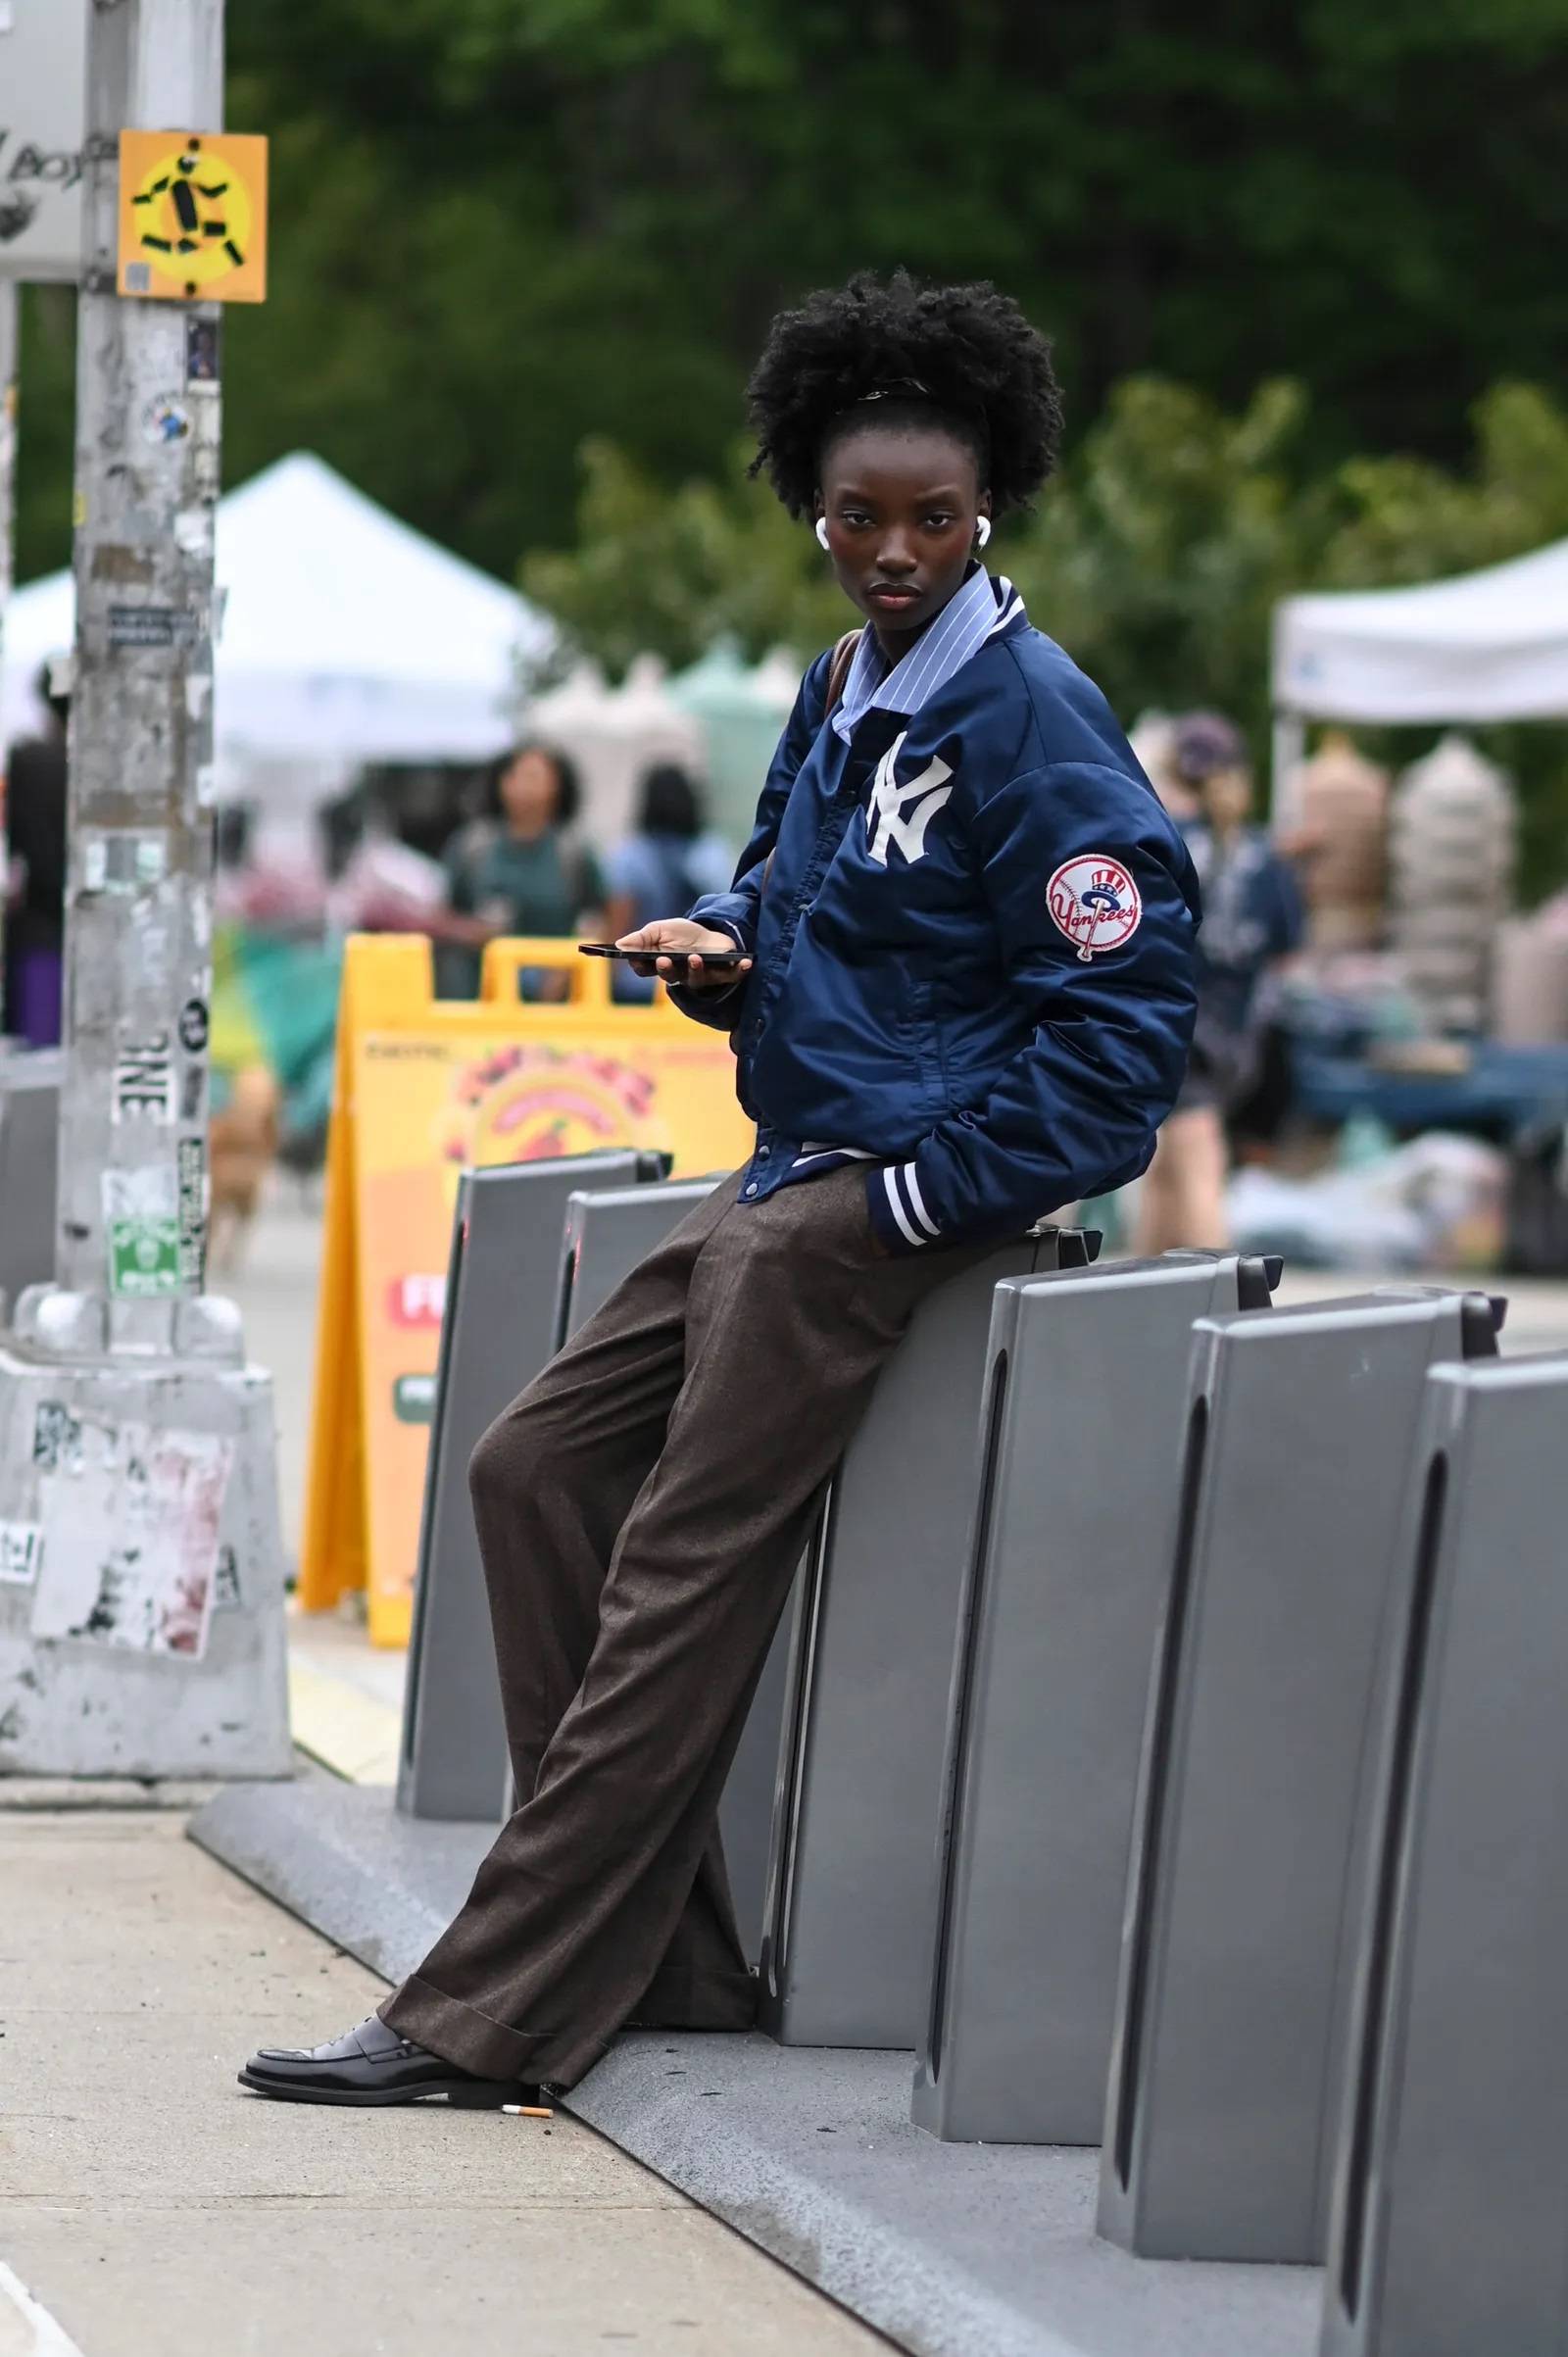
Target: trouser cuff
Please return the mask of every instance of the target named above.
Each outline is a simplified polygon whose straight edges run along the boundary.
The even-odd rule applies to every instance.
[[[511,2029],[462,2001],[449,1996],[415,1974],[377,2010],[388,2026],[461,2069],[484,2078],[535,2083],[544,2078],[560,2082],[562,2058],[569,2055],[574,2061],[583,2051],[583,2042],[564,2032],[530,2032]],[[574,2078],[607,2048],[602,2040],[570,2076]]]
[[[608,2051],[613,2036],[596,2038],[568,2030],[531,2031],[511,2029],[414,1974],[377,2009],[389,2027],[455,2066],[482,2078],[571,2087]],[[745,2032],[754,2026],[759,1986],[752,1975],[676,1970],[656,1974],[625,2027]]]

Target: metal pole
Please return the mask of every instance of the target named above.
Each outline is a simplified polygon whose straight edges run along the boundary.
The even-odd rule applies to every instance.
[[[0,659],[3,663],[6,614],[14,578],[15,482],[18,435],[18,384],[20,372],[20,290],[14,278],[0,278]],[[9,866],[5,786],[6,748],[0,744],[0,974],[4,969],[7,878]],[[0,1035],[5,1026],[0,1018]]]
[[[204,1292],[208,1128],[207,1034],[211,954],[214,535],[220,454],[216,308],[117,294],[119,132],[123,128],[169,130],[173,146],[221,131],[222,0],[91,0],[79,328],[75,499],[76,626],[70,738],[70,829],[56,1282],[24,1291],[0,1356],[0,1773],[169,1776],[282,1774],[288,1766],[281,1549],[270,1378],[246,1364],[238,1310]]]
[[[89,46],[76,442],[75,641],[70,746],[70,841],[56,1273],[62,1293],[79,1300],[88,1347],[172,1349],[176,1304],[203,1290],[212,863],[211,779],[214,516],[220,467],[219,385],[188,387],[187,338],[212,308],[120,297],[116,287],[120,128],[221,124],[223,0],[94,0]]]

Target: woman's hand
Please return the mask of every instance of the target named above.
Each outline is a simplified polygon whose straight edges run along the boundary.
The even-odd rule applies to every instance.
[[[634,958],[633,970],[644,976],[655,975],[687,988],[716,990],[727,989],[752,968],[751,958],[715,968],[705,964],[705,957],[732,958],[736,946],[732,936],[686,919],[658,920],[620,938],[615,946],[621,950],[645,954]]]

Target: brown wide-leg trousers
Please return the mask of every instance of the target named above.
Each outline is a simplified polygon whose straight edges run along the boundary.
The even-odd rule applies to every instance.
[[[573,2085],[624,2025],[740,2030],[752,2023],[757,1986],[739,1944],[716,1828],[718,1797],[820,1494],[919,1300],[973,1255],[963,1250],[887,1258],[872,1244],[861,1166],[849,1165],[745,1204],[726,1180],[642,1264],[478,1443],[469,1472],[519,1805],[480,1868],[466,1905],[417,1970],[380,2009],[390,2026],[461,2067],[490,2077]]]

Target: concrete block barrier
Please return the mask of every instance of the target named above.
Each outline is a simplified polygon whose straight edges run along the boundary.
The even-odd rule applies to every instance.
[[[1434,1370],[1407,1498],[1371,1781],[1379,1803],[1361,1908],[1350,2060],[1327,2265],[1323,2357],[1554,2357],[1568,2338],[1568,1841],[1567,1587],[1561,1558],[1568,1512],[1568,1352]]]
[[[28,1051],[0,1044],[0,1325],[25,1286],[47,1282],[54,1274],[58,1107],[63,1056],[58,1049]]]
[[[560,1252],[556,1348],[564,1346],[606,1301],[625,1278],[718,1183],[716,1176],[698,1179],[625,1185],[580,1186],[566,1198]]]
[[[774,1823],[762,1962],[762,2022],[783,2043],[914,2048],[925,2017],[930,1951],[931,1866],[940,1811],[946,1720],[959,1604],[980,1483],[976,1440],[984,1397],[993,1292],[1000,1281],[1091,1262],[1100,1240],[1075,1230],[1045,1230],[967,1268],[925,1301],[882,1378],[831,1489],[800,1592],[792,1636],[788,1715]]]
[[[1151,1665],[1177,1528],[1192,1325],[1196,1316],[1267,1307],[1279,1263],[1186,1252],[1000,1283],[993,1302],[984,1482],[949,1709],[945,1810],[938,1854],[931,1995],[911,2107],[913,2121],[947,2139],[1097,2144],[1102,2134],[1130,1836]]]
[[[622,1279],[720,1181],[706,1179],[574,1193],[567,1201],[563,1250],[561,1341],[564,1342],[607,1299]],[[737,1921],[749,1960],[756,1965],[760,1954],[766,1872],[784,1705],[790,1616],[786,1609],[760,1681],[720,1804],[719,1827]]]
[[[1365,1825],[1362,1769],[1407,1472],[1430,1366],[1494,1352],[1495,1308],[1483,1297],[1409,1286],[1251,1317],[1204,1318],[1196,1327],[1181,1520],[1143,1748],[1102,2158],[1100,2231],[1143,2256],[1308,2262],[1322,2257],[1348,2023],[1348,1925]]]
[[[425,1483],[397,1793],[399,1810],[417,1818],[500,1821],[511,1782],[492,1637],[467,1484],[467,1460],[483,1430],[553,1355],[561,1330],[562,1235],[569,1196],[595,1179],[622,1184],[656,1179],[665,1167],[661,1156],[620,1150],[581,1156],[464,1171],[456,1204]]]

